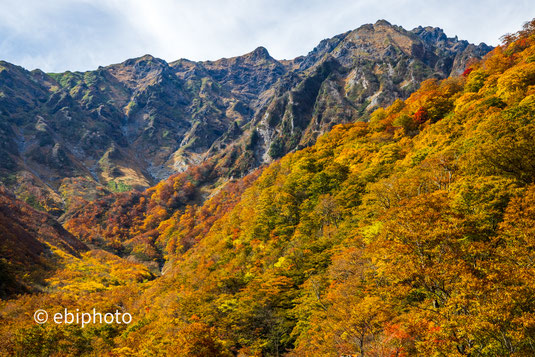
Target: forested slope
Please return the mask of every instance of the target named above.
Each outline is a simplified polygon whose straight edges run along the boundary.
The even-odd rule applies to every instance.
[[[407,100],[374,112],[369,123],[360,122],[337,127],[312,147],[287,156],[263,171],[257,181],[241,195],[239,203],[222,217],[184,255],[182,242],[191,214],[184,214],[175,230],[165,232],[178,257],[174,268],[144,294],[155,308],[145,316],[151,322],[125,340],[141,350],[157,347],[194,356],[208,338],[224,355],[228,350],[250,354],[336,355],[345,354],[384,355],[533,355],[534,329],[533,237],[535,182],[535,55],[534,22],[515,37],[510,37],[481,63],[474,63],[461,77],[427,82]],[[176,319],[155,318],[172,312]],[[153,336],[150,341],[140,336]]]
[[[90,241],[97,222],[108,232],[122,231],[122,216],[137,222],[134,227],[150,228],[168,263],[164,275],[152,282],[126,281],[123,286],[91,292],[80,302],[63,290],[50,291],[47,304],[54,307],[59,301],[81,307],[117,305],[136,317],[130,326],[115,326],[106,331],[99,327],[83,330],[75,325],[65,330],[53,325],[31,326],[21,316],[41,303],[44,296],[26,297],[3,304],[0,351],[25,354],[37,339],[49,354],[77,354],[216,356],[337,356],[344,355],[385,356],[527,356],[535,354],[535,265],[535,121],[535,20],[518,33],[504,38],[504,43],[479,62],[472,63],[461,76],[440,80],[428,80],[406,100],[373,112],[369,121],[339,125],[307,149],[288,154],[260,172],[231,183],[200,205],[192,205],[180,200],[181,187],[197,180],[187,173],[148,191],[144,210],[118,213],[115,220],[89,221],[84,229],[83,215],[68,229]],[[177,201],[186,208],[171,209]]]

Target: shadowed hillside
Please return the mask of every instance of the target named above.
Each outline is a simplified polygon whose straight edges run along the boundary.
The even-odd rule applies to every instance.
[[[87,246],[71,235],[52,217],[45,213],[37,211],[26,204],[18,200],[0,185],[0,298],[6,298],[18,293],[37,291],[41,288],[45,278],[51,275],[61,259],[61,254],[66,254],[79,257],[82,252],[88,250]]]

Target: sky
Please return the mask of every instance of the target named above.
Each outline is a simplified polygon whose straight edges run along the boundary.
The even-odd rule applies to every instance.
[[[0,0],[0,59],[31,69],[39,68],[47,72],[80,71],[93,69],[148,54],[170,62],[182,58],[194,60],[211,60],[245,54],[260,46],[265,46],[275,59],[288,59],[307,54],[322,40],[380,19],[411,29],[420,25],[441,27],[450,38],[456,36],[474,43],[484,42],[491,45],[498,45],[501,35],[518,31],[524,23],[535,16],[535,0],[529,0],[352,0],[148,0]]]

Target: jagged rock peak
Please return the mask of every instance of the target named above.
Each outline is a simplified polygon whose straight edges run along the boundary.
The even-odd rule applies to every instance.
[[[373,25],[376,26],[386,26],[391,27],[392,25],[391,23],[384,19],[380,19]]]
[[[271,57],[268,51],[265,47],[261,46],[260,46],[250,53],[251,54],[260,58],[271,58]]]
[[[266,48],[262,46],[258,47],[252,51],[242,56],[235,57],[238,58],[242,58],[246,60],[254,62],[261,61],[274,61],[274,60],[271,56]]]
[[[435,43],[441,41],[447,41],[448,38],[442,29],[438,27],[434,27],[428,26],[424,27],[420,26],[410,31],[417,35],[423,40],[430,43]],[[452,38],[451,40],[457,41],[457,38]]]
[[[124,65],[129,66],[140,63],[154,65],[154,64],[159,65],[167,65],[167,63],[164,59],[157,58],[149,54],[146,54],[140,57],[129,59],[123,62]]]

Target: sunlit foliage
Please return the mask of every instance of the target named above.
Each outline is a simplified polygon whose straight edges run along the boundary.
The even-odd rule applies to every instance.
[[[504,44],[457,78],[426,81],[410,98],[374,112],[369,121],[337,126],[310,148],[287,155],[255,175],[226,186],[200,206],[186,203],[195,192],[195,177],[177,176],[136,197],[123,195],[113,208],[75,217],[67,225],[71,231],[91,242],[102,238],[107,245],[129,250],[153,256],[143,242],[164,252],[166,260],[165,274],[151,283],[123,281],[115,289],[89,289],[88,299],[118,301],[136,317],[135,325],[113,332],[110,339],[100,330],[83,331],[23,326],[7,335],[0,351],[27,351],[36,339],[49,351],[62,354],[53,348],[55,341],[68,341],[67,347],[83,353],[112,352],[116,355],[253,356],[343,356],[527,356],[535,354],[535,211],[535,22],[530,22],[521,33],[505,37]],[[18,315],[31,310],[39,301],[24,297],[1,308],[14,325]],[[51,294],[49,305],[54,306],[65,294]]]

